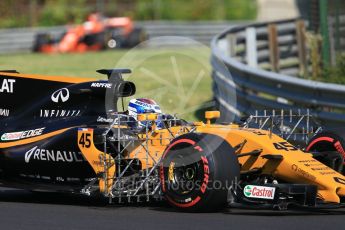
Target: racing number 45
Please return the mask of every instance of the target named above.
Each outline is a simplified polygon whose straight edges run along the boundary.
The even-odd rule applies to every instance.
[[[79,144],[83,147],[85,148],[89,148],[91,145],[91,139],[90,141],[91,134],[89,133],[83,133],[80,138],[79,140]]]
[[[277,143],[273,143],[274,147],[278,150],[289,151],[294,151],[299,150],[296,147],[291,144],[287,142],[275,142]]]

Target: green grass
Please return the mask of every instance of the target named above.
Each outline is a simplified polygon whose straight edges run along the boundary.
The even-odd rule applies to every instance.
[[[51,55],[43,54],[22,54],[4,55],[0,56],[0,69],[15,69],[22,73],[39,74],[61,76],[71,76],[86,77],[104,79],[105,77],[95,72],[97,69],[106,68],[114,68],[119,67],[132,69],[133,73],[127,78],[136,84],[137,88],[137,93],[136,97],[147,97],[156,100],[161,106],[164,112],[176,114],[185,119],[192,120],[196,119],[204,107],[210,107],[210,101],[212,97],[209,57],[210,51],[204,47],[188,47],[176,49],[146,49],[122,50],[99,52],[92,52],[81,54],[55,54]]]
[[[138,1],[115,0],[111,1],[103,1],[104,7],[104,14],[110,17],[119,16],[126,16],[136,20],[209,20],[252,20],[256,18],[257,10],[257,3],[253,0],[219,0],[215,1],[205,0],[192,0],[188,1],[182,0],[142,0]],[[49,26],[69,24],[79,24],[83,22],[89,14],[96,11],[99,1],[91,0],[77,0],[73,1],[65,0],[0,0],[0,27],[6,27]]]

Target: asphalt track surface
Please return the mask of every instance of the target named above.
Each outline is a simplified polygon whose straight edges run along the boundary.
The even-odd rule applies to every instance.
[[[116,230],[127,229],[125,230],[144,229],[173,229],[177,230],[186,229],[195,229],[200,230],[237,229],[242,230],[249,229],[253,230],[264,229],[290,230],[299,229],[309,230],[324,229],[344,229],[345,221],[345,209],[314,211],[282,211],[233,209],[215,213],[185,213],[177,212],[165,204],[161,203],[151,205],[131,206],[108,205],[99,199],[91,199],[81,196],[46,193],[32,193],[28,191],[0,188],[0,230],[41,229],[47,230],[52,229],[91,229],[96,230],[109,229]]]

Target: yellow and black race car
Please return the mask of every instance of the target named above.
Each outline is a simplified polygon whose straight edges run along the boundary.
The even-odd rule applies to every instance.
[[[291,206],[311,207],[316,208],[342,206],[345,195],[345,178],[339,170],[339,159],[332,152],[314,153],[305,152],[269,131],[250,128],[235,124],[211,123],[211,119],[217,119],[221,114],[217,111],[208,111],[205,115],[206,122],[196,122],[190,123],[172,116],[167,116],[163,122],[164,126],[156,126],[157,114],[153,113],[140,114],[134,118],[125,111],[119,111],[117,107],[122,98],[134,95],[136,90],[134,83],[124,80],[122,75],[131,71],[126,69],[104,69],[97,72],[107,75],[109,79],[100,81],[87,79],[20,74],[15,71],[1,71],[0,76],[0,128],[0,168],[2,185],[27,189],[77,193],[91,195],[100,193],[114,202],[131,202],[159,200],[164,199],[174,207],[187,211],[209,211],[231,206],[284,209]],[[138,128],[138,123],[145,124],[143,128]]]

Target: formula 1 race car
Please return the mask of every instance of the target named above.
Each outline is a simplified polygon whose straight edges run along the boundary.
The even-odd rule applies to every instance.
[[[334,155],[325,153],[321,156],[303,151],[268,130],[256,129],[229,123],[211,123],[212,119],[220,118],[220,111],[206,111],[205,116],[206,122],[187,122],[174,116],[166,116],[163,128],[156,125],[157,113],[143,113],[134,118],[125,111],[119,109],[123,98],[133,96],[136,90],[135,83],[123,79],[123,75],[131,72],[127,69],[103,69],[96,72],[107,75],[108,79],[102,80],[21,74],[14,71],[0,71],[1,122],[0,163],[2,186],[22,188],[30,190],[68,192],[88,195],[102,194],[113,202],[134,202],[158,200],[163,199],[176,208],[187,211],[211,211],[230,206],[285,209],[291,206],[311,207],[316,208],[341,206],[345,195],[345,178],[334,165],[328,164]]]
[[[47,33],[38,33],[35,38],[33,46],[33,51],[36,52],[53,53],[60,52],[58,53],[93,51],[112,48],[132,48],[149,38],[143,28],[135,27],[131,19],[127,17],[104,18],[98,14],[91,14],[88,18],[88,20],[81,25],[70,26],[64,33],[59,36]]]

